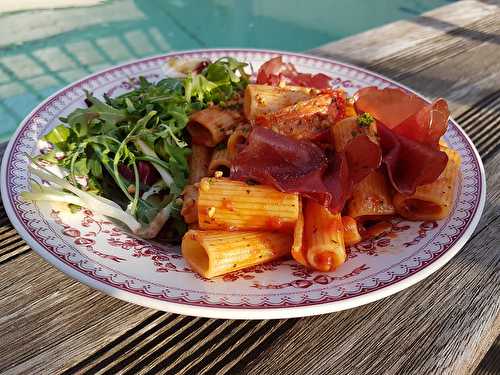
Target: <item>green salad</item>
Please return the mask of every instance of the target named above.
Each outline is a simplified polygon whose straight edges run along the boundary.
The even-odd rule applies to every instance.
[[[144,238],[155,238],[161,230],[163,238],[173,241],[179,240],[186,229],[180,214],[182,202],[180,196],[188,178],[189,138],[186,127],[192,113],[212,105],[226,106],[245,89],[250,77],[245,70],[247,64],[226,56],[212,63],[201,62],[183,78],[166,78],[154,84],[141,77],[134,82],[136,89],[115,98],[105,97],[101,100],[87,92],[85,101],[88,107],[77,109],[61,120],[62,123],[42,138],[49,146],[42,150],[42,154],[31,159],[30,172],[50,184],[32,183],[32,191],[23,193],[24,199],[66,202],[73,208],[90,207],[94,211],[120,221],[128,226],[133,233]],[[54,173],[52,166],[58,166],[61,173]]]

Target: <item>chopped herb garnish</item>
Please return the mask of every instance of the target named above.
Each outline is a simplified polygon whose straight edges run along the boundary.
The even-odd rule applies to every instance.
[[[366,112],[357,117],[357,124],[361,127],[369,127],[374,120],[373,116],[370,113]]]

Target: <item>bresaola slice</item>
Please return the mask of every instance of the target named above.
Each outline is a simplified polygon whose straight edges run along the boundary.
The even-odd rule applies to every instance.
[[[334,211],[342,210],[346,200],[350,197],[354,178],[357,182],[380,165],[380,152],[377,146],[364,136],[359,140],[354,140],[346,147],[346,153],[326,153],[318,146],[310,141],[293,139],[261,127],[254,127],[248,138],[248,144],[232,162],[231,173],[231,178],[239,180],[254,180],[260,183],[270,185],[283,192],[296,192],[314,200]],[[364,153],[366,161],[360,162],[355,158],[350,157],[354,163],[350,164],[348,155],[358,154]]]
[[[349,166],[350,177],[353,183],[357,183],[364,179],[369,174],[380,165],[382,158],[380,147],[371,141],[369,137],[365,135],[359,135],[351,140],[345,147],[345,154],[348,166]]]
[[[241,180],[255,180],[263,184],[271,185],[283,191],[301,188],[305,190],[312,191],[321,185],[321,176],[327,165],[328,161],[322,149],[310,141],[293,139],[279,134],[271,130],[261,127],[255,127],[248,136],[248,145],[233,159],[231,169],[231,178]]]
[[[427,104],[424,100],[415,95],[410,95],[397,88],[388,88],[380,89],[372,86],[360,89],[354,96],[356,112],[361,113],[368,112],[378,121],[383,123],[387,127],[391,129],[402,123],[403,121],[416,113],[426,106]]]
[[[397,191],[403,194],[413,194],[418,186],[430,183],[436,180],[445,168],[448,160],[447,154],[426,144],[420,143],[392,131],[384,125],[379,123],[377,127],[383,156],[383,161],[386,166],[389,178],[392,184]]]
[[[326,89],[330,87],[331,77],[321,73],[317,74],[299,73],[291,63],[284,63],[281,56],[270,59],[260,67],[257,76],[257,84],[266,84],[274,86],[278,86],[280,83],[284,83],[292,85],[322,89]]]
[[[413,194],[418,186],[430,183],[437,179],[447,165],[447,154],[439,150],[439,139],[446,131],[449,114],[448,106],[444,99],[438,99],[430,104],[413,94],[408,94],[401,90],[392,88],[379,89],[375,87],[369,87],[359,90],[355,95],[355,107],[358,113],[368,112],[377,120],[377,127],[383,159],[392,185],[399,192],[405,194]]]
[[[395,133],[420,143],[429,145],[435,148],[438,148],[440,138],[446,131],[448,120],[450,114],[446,100],[439,98],[430,105],[426,105],[417,112],[398,125],[393,129]]]

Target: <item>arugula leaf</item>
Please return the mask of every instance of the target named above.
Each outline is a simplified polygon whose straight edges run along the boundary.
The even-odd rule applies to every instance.
[[[52,150],[46,152],[38,158],[58,165],[69,172],[64,181],[76,189],[73,193],[88,198],[87,193],[92,193],[103,199],[111,200],[122,209],[127,209],[127,213],[110,212],[112,217],[119,218],[141,235],[148,236],[160,230],[156,226],[168,219],[170,238],[178,238],[186,229],[180,214],[179,196],[186,185],[189,171],[188,160],[191,151],[188,145],[186,128],[191,114],[212,104],[225,105],[246,87],[250,77],[245,71],[247,64],[231,58],[222,58],[206,66],[201,73],[190,75],[184,78],[166,78],[154,84],[143,77],[131,79],[134,90],[114,98],[104,95],[104,101],[87,92],[85,100],[89,107],[76,109],[65,118],[61,118],[62,123],[43,138],[54,146]],[[155,186],[158,182],[144,180],[140,174],[157,169],[163,188],[151,192],[151,183]],[[151,168],[138,168],[139,163],[149,163]],[[133,220],[137,220],[143,227],[139,228]],[[82,176],[85,182],[79,185]],[[149,224],[156,229],[147,228]]]

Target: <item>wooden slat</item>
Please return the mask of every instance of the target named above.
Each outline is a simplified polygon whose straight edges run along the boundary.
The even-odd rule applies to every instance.
[[[475,367],[488,348],[499,328],[498,285],[498,256],[493,252],[498,224],[500,193],[494,182],[499,179],[499,156],[494,151],[498,87],[499,77],[497,6],[469,0],[430,12],[423,18],[395,23],[330,45],[314,52],[367,66],[403,82],[430,97],[443,96],[451,100],[452,112],[471,134],[478,147],[487,157],[488,203],[473,240],[444,268],[429,279],[395,296],[354,310],[312,318],[261,322],[208,320],[152,311],[105,296],[71,280],[50,266],[31,251],[0,253],[5,261],[0,267],[0,328],[3,334],[0,343],[0,372],[54,373],[65,369],[69,373],[163,372],[174,373],[406,373],[468,373]],[[11,237],[10,226],[0,215],[0,241]]]
[[[498,336],[495,342],[490,349],[480,364],[476,369],[472,375],[496,375],[500,374],[500,336]]]
[[[107,296],[76,282],[54,268],[32,251],[0,266],[0,324],[2,335],[0,342],[0,373],[53,373],[72,366],[81,361],[103,346],[152,315],[154,311]]]

